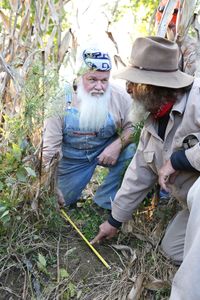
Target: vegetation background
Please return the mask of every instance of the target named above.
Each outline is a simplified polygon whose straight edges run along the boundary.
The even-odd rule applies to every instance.
[[[0,165],[1,219],[2,230],[12,220],[12,212],[17,213],[16,209],[19,204],[23,205],[27,200],[31,201],[35,193],[37,198],[40,186],[33,185],[41,175],[40,157],[42,128],[45,115],[45,109],[49,103],[49,99],[55,99],[61,86],[67,81],[72,82],[74,78],[76,69],[77,52],[80,47],[80,42],[92,40],[97,32],[91,32],[89,28],[97,27],[98,40],[107,40],[107,45],[112,44],[115,52],[113,58],[116,62],[116,67],[121,67],[120,61],[126,60],[131,48],[131,43],[122,56],[118,49],[123,46],[123,41],[128,39],[132,42],[137,35],[147,34],[150,22],[159,1],[112,1],[108,3],[100,0],[98,6],[95,1],[63,1],[59,0],[37,1],[27,0],[23,1],[11,0],[9,1],[1,1],[0,14],[0,62],[0,86],[1,90],[0,97],[1,101],[0,108],[0,134],[1,148]],[[118,44],[117,28],[123,25],[126,19],[127,27],[123,29],[123,40]],[[85,24],[85,20],[90,15],[92,20]],[[131,22],[134,26],[130,26]]]
[[[126,224],[114,245],[98,247],[112,263],[112,272],[106,272],[93,257],[89,250],[77,236],[71,228],[62,218],[56,208],[56,202],[54,197],[56,160],[47,174],[43,176],[41,163],[42,129],[47,105],[58,97],[60,91],[66,82],[72,83],[75,76],[79,49],[94,38],[104,42],[111,49],[114,63],[116,69],[127,63],[133,41],[138,35],[154,34],[154,16],[159,0],[142,0],[138,1],[128,0],[97,1],[93,0],[78,1],[68,0],[1,0],[0,7],[0,146],[0,261],[0,299],[127,299],[165,299],[169,293],[170,282],[175,268],[158,253],[158,246],[162,233],[164,221],[174,212],[171,206],[161,207],[153,222],[152,219],[154,206],[145,203],[134,216],[134,225]],[[104,171],[99,168],[85,194],[85,201],[79,204],[79,210],[69,212],[89,240],[97,231],[98,226],[106,216],[106,212],[100,211],[91,203],[93,193],[104,177]],[[138,124],[137,141],[141,128]]]

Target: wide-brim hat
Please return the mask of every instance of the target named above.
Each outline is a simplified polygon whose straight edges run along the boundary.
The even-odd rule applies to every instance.
[[[155,36],[145,37],[137,38],[134,43],[132,49],[130,60],[130,65],[123,70],[115,74],[114,77],[126,80],[134,83],[138,83],[159,86],[171,88],[180,88],[188,86],[192,84],[194,77],[182,72],[178,69],[179,57],[179,49],[176,43],[164,38]]]

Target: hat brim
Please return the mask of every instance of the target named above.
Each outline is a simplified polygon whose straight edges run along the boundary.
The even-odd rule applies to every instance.
[[[135,68],[133,67],[127,67],[122,71],[114,74],[114,78],[124,79],[125,80],[130,81],[134,83],[138,83],[152,85],[171,88],[182,88],[191,85],[194,80],[194,77],[182,72],[179,70],[172,72],[147,71],[147,70]]]

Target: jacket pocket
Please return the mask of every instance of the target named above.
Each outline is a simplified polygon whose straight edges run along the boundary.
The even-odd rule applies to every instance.
[[[144,152],[144,158],[145,160],[148,164],[153,162],[155,154],[155,152],[151,151],[147,151],[149,152]]]

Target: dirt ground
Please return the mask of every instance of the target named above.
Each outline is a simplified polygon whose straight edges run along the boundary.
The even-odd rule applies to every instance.
[[[133,220],[124,224],[117,237],[111,240],[95,246],[97,250],[111,268],[107,268],[93,252],[69,223],[54,209],[46,203],[42,203],[39,219],[30,211],[22,209],[13,220],[15,220],[7,234],[1,237],[0,258],[0,300],[67,300],[71,299],[94,300],[165,300],[169,298],[171,282],[177,269],[160,251],[160,243],[165,227],[176,209],[173,200],[157,207],[144,205],[137,210],[133,216]],[[90,201],[88,205],[82,204],[77,208],[65,211],[89,240],[97,233],[99,224],[108,217],[108,211],[99,208]],[[88,187],[83,204],[93,197],[93,191],[96,187]],[[98,185],[100,183],[95,181],[94,184]]]
[[[60,231],[49,231],[49,228],[40,229],[40,236],[35,229],[36,224],[31,228],[29,223],[26,235],[18,228],[16,238],[7,242],[7,254],[1,256],[0,290],[1,288],[0,300],[8,300],[23,299],[30,300],[52,300],[56,299],[65,300],[71,299],[92,300],[119,300],[132,299],[151,300],[168,299],[172,278],[177,268],[160,253],[158,242],[153,241],[153,235],[148,233],[142,219],[137,217],[134,222],[125,224],[118,236],[111,241],[106,241],[95,248],[112,269],[107,269],[99,259],[70,225],[64,222]],[[151,230],[153,222],[147,221]],[[43,259],[37,259],[40,253]]]
[[[25,249],[25,244],[21,254],[18,242],[14,250],[14,244],[10,245],[13,250],[9,249],[9,254],[4,256],[4,263],[2,256],[1,265],[1,283],[0,288],[1,292],[0,297],[1,300],[30,299],[92,299],[102,299],[103,296],[113,283],[113,279],[122,271],[122,263],[119,256],[110,244],[106,243],[95,247],[98,252],[105,260],[111,268],[110,270],[106,267],[86,244],[70,225],[64,225],[60,233],[52,239],[52,232],[43,232],[43,237],[37,237],[39,238],[29,245],[30,249]],[[39,252],[45,258],[46,264],[44,268],[39,268],[37,256]],[[21,236],[19,236],[19,241],[21,240]]]

